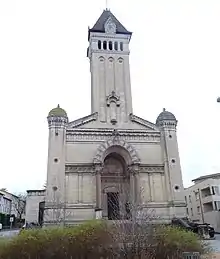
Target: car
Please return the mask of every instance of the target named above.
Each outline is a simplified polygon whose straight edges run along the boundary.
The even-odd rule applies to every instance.
[[[208,235],[209,237],[210,238],[214,238],[215,234],[215,230],[214,229],[210,224],[206,223],[201,224],[190,221],[188,218],[173,218],[171,223],[172,225],[180,227],[186,229],[195,233],[205,238],[207,238]]]

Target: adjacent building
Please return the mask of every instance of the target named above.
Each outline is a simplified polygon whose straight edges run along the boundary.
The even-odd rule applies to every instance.
[[[26,205],[26,214],[25,221],[29,223],[35,222],[33,223],[38,223],[42,224],[43,220],[43,214],[45,202],[45,196],[46,192],[43,188],[42,190],[27,190]]]
[[[178,147],[177,134],[177,119],[173,114],[165,109],[155,118],[155,123],[139,117],[133,113],[129,58],[130,54],[129,44],[133,34],[114,16],[110,10],[104,10],[94,26],[88,30],[88,42],[87,56],[90,62],[91,84],[91,114],[70,122],[66,111],[59,106],[51,110],[48,115],[49,136],[47,178],[46,191],[29,191],[27,202],[27,219],[32,221],[38,217],[40,203],[45,201],[44,218],[45,225],[61,222],[68,224],[74,224],[98,217],[115,220],[129,217],[132,206],[144,211],[152,210],[155,218],[168,222],[174,217],[185,217],[186,206],[184,198],[184,192]]]
[[[5,195],[4,192],[0,191],[0,213],[4,214],[8,215],[6,214],[11,214],[12,206],[12,200],[7,196],[9,195]]]
[[[214,227],[216,231],[220,232],[220,173],[216,174],[213,174],[202,176],[193,180],[194,184],[190,187],[185,189],[185,198],[187,205],[186,212],[189,218],[193,221],[203,223],[205,222],[210,224]]]
[[[0,191],[0,213],[13,215],[17,218],[20,219],[24,218],[25,210],[25,200],[22,198],[7,191],[3,189],[1,190]]]

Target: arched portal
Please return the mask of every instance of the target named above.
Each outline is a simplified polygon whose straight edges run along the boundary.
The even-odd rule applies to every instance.
[[[130,144],[122,140],[117,139],[110,140],[100,145],[93,160],[96,173],[96,210],[98,213],[95,215],[99,218],[98,214],[101,210],[102,217],[108,219],[129,219],[131,216],[131,206],[135,205],[139,203],[138,190],[140,189],[138,167],[139,169],[140,160],[136,151]]]
[[[129,217],[128,212],[126,209],[126,204],[130,203],[130,176],[127,169],[127,165],[125,160],[119,153],[113,152],[107,152],[104,162],[103,169],[101,175],[101,184],[102,196],[101,194],[102,211],[103,217],[112,220],[116,220]]]

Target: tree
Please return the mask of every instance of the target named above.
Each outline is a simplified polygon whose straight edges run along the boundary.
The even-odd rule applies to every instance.
[[[23,194],[22,193],[18,194],[19,195],[13,197],[12,206],[12,210],[13,210],[17,213],[16,217],[17,216],[19,221],[23,220],[22,219],[22,215],[23,216],[25,212],[26,202],[26,194]]]

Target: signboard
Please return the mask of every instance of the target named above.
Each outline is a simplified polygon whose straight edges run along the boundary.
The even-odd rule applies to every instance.
[[[10,217],[10,222],[12,223],[14,221],[14,217]]]

